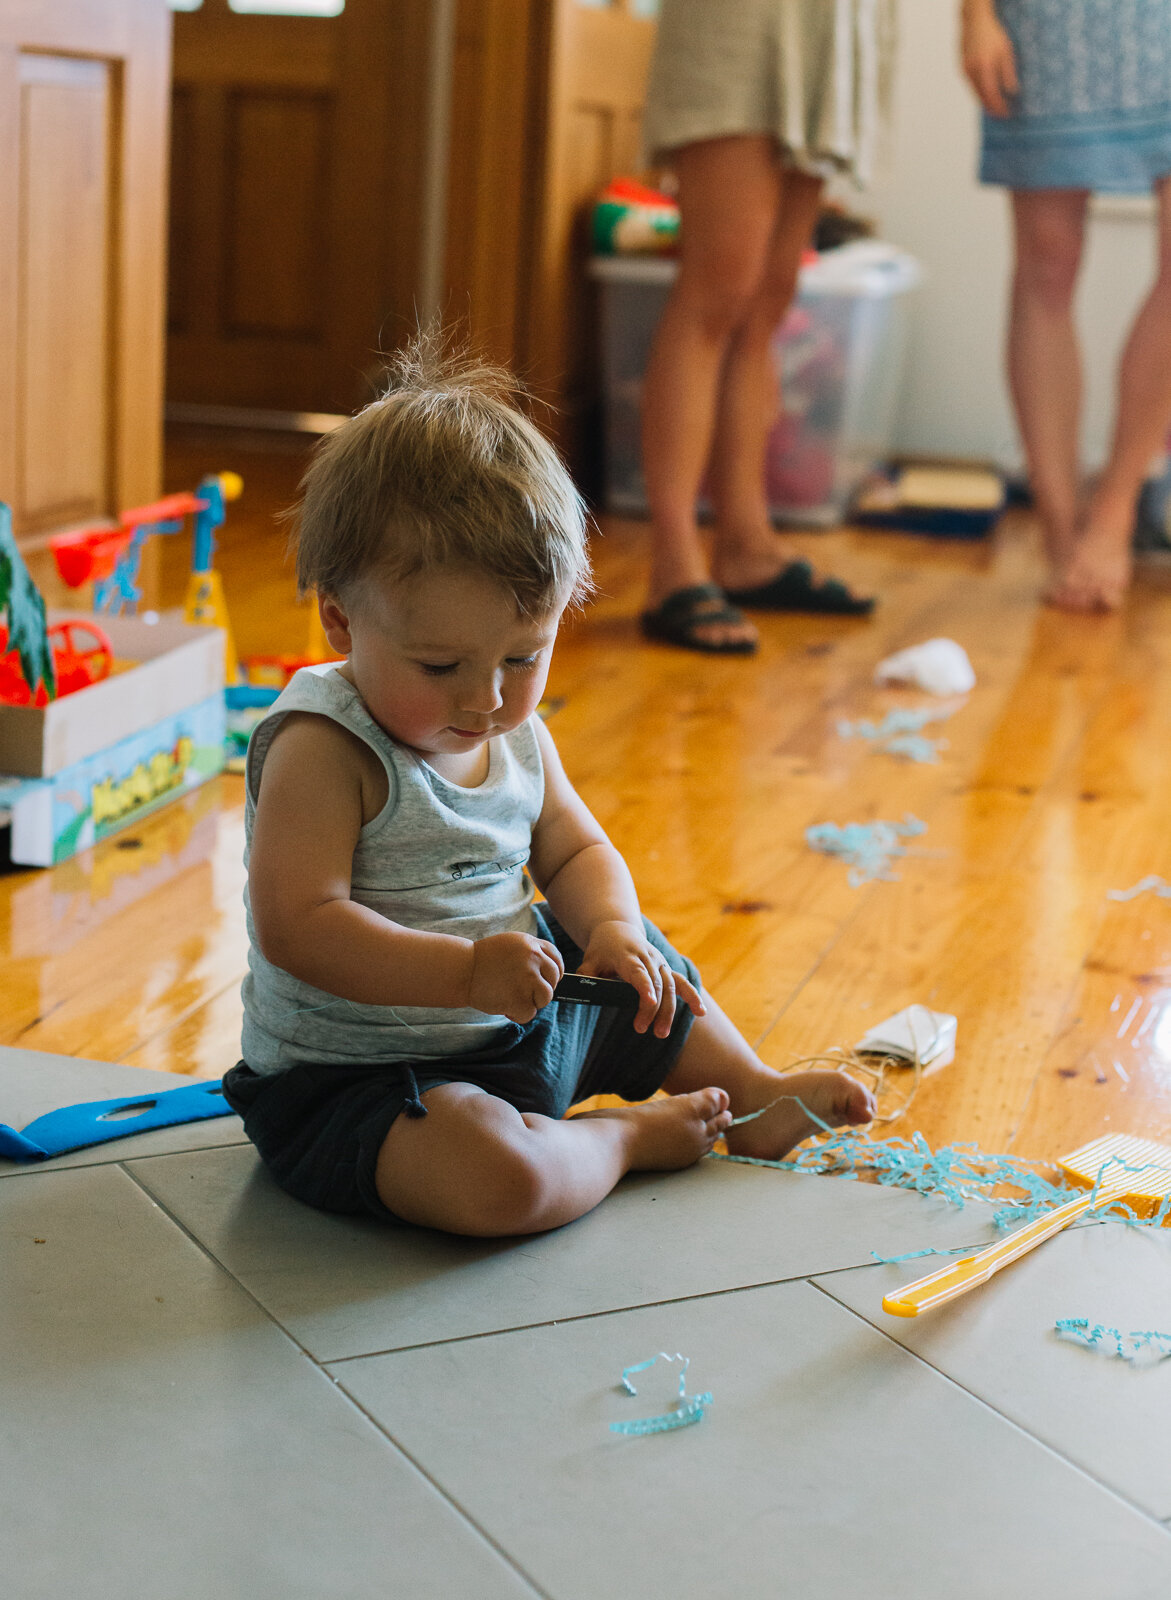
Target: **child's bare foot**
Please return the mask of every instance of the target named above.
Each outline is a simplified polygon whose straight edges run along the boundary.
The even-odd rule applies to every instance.
[[[800,1142],[821,1129],[806,1113],[803,1106],[831,1127],[865,1124],[875,1115],[875,1101],[870,1091],[856,1080],[841,1072],[829,1070],[813,1070],[783,1075],[772,1094],[785,1096],[754,1120],[730,1129],[726,1137],[729,1153],[771,1160],[780,1160]],[[762,1096],[762,1104],[769,1105],[770,1094]],[[748,1107],[742,1114],[757,1108]]]
[[[692,1165],[711,1150],[715,1142],[725,1131],[731,1119],[727,1092],[719,1088],[706,1089],[653,1100],[640,1105],[609,1108],[580,1113],[581,1117],[613,1118],[625,1120],[632,1138],[629,1170],[676,1170]]]

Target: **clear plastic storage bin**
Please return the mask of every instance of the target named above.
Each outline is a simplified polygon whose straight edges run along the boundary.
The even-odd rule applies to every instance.
[[[826,253],[801,269],[796,300],[776,336],[773,347],[782,382],[783,408],[768,441],[766,469],[770,505],[777,520],[807,526],[828,526],[840,521],[861,479],[890,453],[905,345],[908,293],[921,279],[917,261],[892,246],[875,241],[858,241]],[[643,375],[654,333],[678,267],[673,259],[613,256],[593,258],[590,274],[600,283],[606,450],[605,483],[607,510],[639,515],[647,510],[640,456],[641,395]]]

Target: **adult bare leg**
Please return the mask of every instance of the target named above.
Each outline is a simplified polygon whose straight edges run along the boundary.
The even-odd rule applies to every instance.
[[[1159,259],[1156,279],[1134,322],[1120,362],[1118,405],[1111,455],[1091,497],[1083,527],[1066,570],[1050,596],[1054,603],[1071,610],[1114,610],[1120,603],[1130,581],[1135,514],[1139,491],[1152,458],[1164,448],[1171,419],[1171,180],[1169,176],[1155,185],[1159,211]]]
[[[1058,582],[1072,554],[1078,522],[1080,489],[1079,434],[1082,393],[1081,359],[1073,313],[1073,296],[1081,260],[1088,193],[1080,190],[1014,191],[1012,198],[1016,253],[1008,335],[1007,360],[1010,387],[1025,453],[1033,499],[1042,524],[1045,550],[1053,577]]]
[[[652,609],[678,591],[710,580],[696,517],[696,501],[714,436],[721,376],[732,338],[743,322],[762,279],[778,214],[782,174],[773,139],[761,134],[702,141],[680,149],[673,160],[679,181],[682,224],[680,271],[656,333],[643,387],[643,464],[652,519],[652,561],[648,599]],[[696,636],[712,645],[755,639],[750,623],[697,625]]]
[[[766,486],[766,454],[768,438],[781,404],[772,340],[794,297],[802,253],[808,247],[819,209],[824,182],[818,178],[790,168],[784,172],[778,214],[762,277],[740,328],[732,338],[720,386],[711,478],[716,514],[716,531],[713,558],[714,577],[724,587],[742,590],[767,582],[777,574],[779,560],[789,553],[771,525]]]

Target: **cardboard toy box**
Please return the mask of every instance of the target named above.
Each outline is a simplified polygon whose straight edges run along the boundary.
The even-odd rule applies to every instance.
[[[42,708],[0,706],[0,822],[6,813],[10,828],[10,857],[15,865],[45,866],[59,862],[140,818],[218,773],[224,762],[223,636],[219,629],[190,626],[166,616],[156,622],[116,617],[101,619],[118,660],[133,660],[136,665]]]

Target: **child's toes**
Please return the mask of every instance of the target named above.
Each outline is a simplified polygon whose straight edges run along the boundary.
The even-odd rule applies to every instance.
[[[698,1091],[693,1091],[689,1097],[697,1112],[705,1123],[715,1120],[728,1110],[729,1098],[725,1090],[715,1087],[711,1087]]]
[[[855,1080],[847,1079],[849,1087],[841,1111],[845,1121],[852,1126],[872,1121],[876,1111],[876,1103],[870,1089]]]

